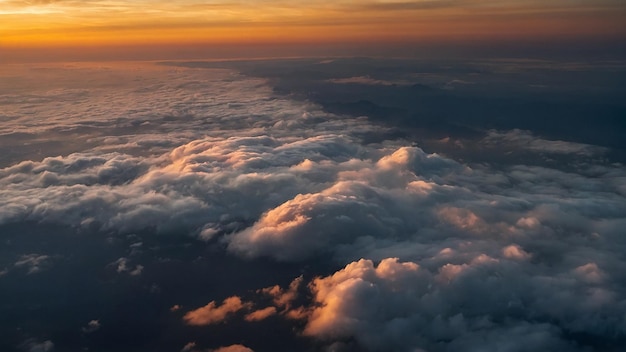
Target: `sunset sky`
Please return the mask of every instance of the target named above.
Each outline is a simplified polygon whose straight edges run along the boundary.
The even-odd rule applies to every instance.
[[[624,352],[626,337],[626,0],[29,0],[0,0],[0,351],[231,352],[536,352]]]
[[[424,0],[410,1],[366,0],[362,1],[346,0],[281,1],[277,0],[247,1],[240,0],[220,1],[201,1],[189,0],[173,2],[160,1],[70,0],[45,0],[23,1],[0,1],[0,49],[9,53],[14,49],[53,48],[100,48],[113,46],[283,44],[392,43],[455,42],[473,40],[559,40],[588,39],[617,40],[626,37],[626,5],[621,0],[553,0],[549,1],[525,0]]]

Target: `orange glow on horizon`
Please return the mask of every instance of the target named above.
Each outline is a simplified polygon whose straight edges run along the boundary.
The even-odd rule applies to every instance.
[[[545,2],[533,1],[509,0],[496,3],[465,0],[449,1],[428,0],[406,1],[364,0],[359,2],[348,0],[331,1],[320,0],[309,3],[272,0],[255,3],[233,0],[227,3],[217,1],[201,2],[187,0],[175,3],[161,2],[96,0],[84,3],[71,0],[31,2],[13,0],[0,2],[0,48],[31,48],[129,46],[137,45],[264,44],[297,43],[301,44],[346,43],[390,43],[461,40],[511,40],[535,38],[626,38],[626,6],[614,0],[582,0],[575,6],[565,0],[553,0],[548,6]]]

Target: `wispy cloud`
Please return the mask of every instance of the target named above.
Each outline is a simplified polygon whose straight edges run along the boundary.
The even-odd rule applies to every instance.
[[[212,301],[205,306],[186,313],[183,319],[187,324],[200,326],[221,323],[229,316],[242,310],[249,308],[252,304],[244,302],[237,296],[233,296],[225,299],[221,305],[219,305],[214,301]]]

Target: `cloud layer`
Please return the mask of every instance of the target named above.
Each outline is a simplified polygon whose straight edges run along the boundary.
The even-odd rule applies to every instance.
[[[606,148],[540,138],[527,131],[490,131],[482,141],[492,148],[522,150],[533,155],[565,155],[580,159],[573,165],[469,164],[421,148],[407,139],[387,139],[388,128],[372,124],[366,117],[352,118],[325,113],[316,105],[275,95],[263,80],[244,77],[230,71],[170,68],[106,68],[106,75],[92,67],[52,69],[50,81],[26,95],[2,94],[0,100],[7,106],[0,132],[5,137],[25,136],[16,162],[6,159],[0,173],[0,226],[24,223],[62,224],[87,233],[128,236],[136,232],[197,239],[196,243],[246,259],[249,266],[260,260],[294,263],[313,269],[287,287],[276,286],[206,298],[206,305],[186,310],[180,321],[187,328],[211,328],[230,320],[243,324],[268,324],[283,318],[294,322],[297,332],[333,350],[412,351],[498,350],[503,351],[567,350],[582,351],[618,346],[626,337],[626,277],[623,273],[626,217],[626,167],[602,160]],[[30,252],[17,254],[0,277],[0,281],[14,271],[35,274],[57,262],[50,254]],[[132,254],[121,254],[107,265],[127,279],[144,277],[150,268],[136,262]],[[45,138],[80,136],[77,145],[59,145],[37,152]],[[81,87],[79,78],[86,73],[111,77],[103,87]],[[103,332],[109,325],[93,319],[78,329],[91,336]],[[73,89],[46,86],[65,74]],[[32,342],[26,348],[52,349],[52,341]],[[250,351],[245,345],[234,345],[217,350]],[[115,80],[135,71],[135,80]],[[378,136],[366,144],[364,136]],[[195,342],[183,349],[196,350]]]

